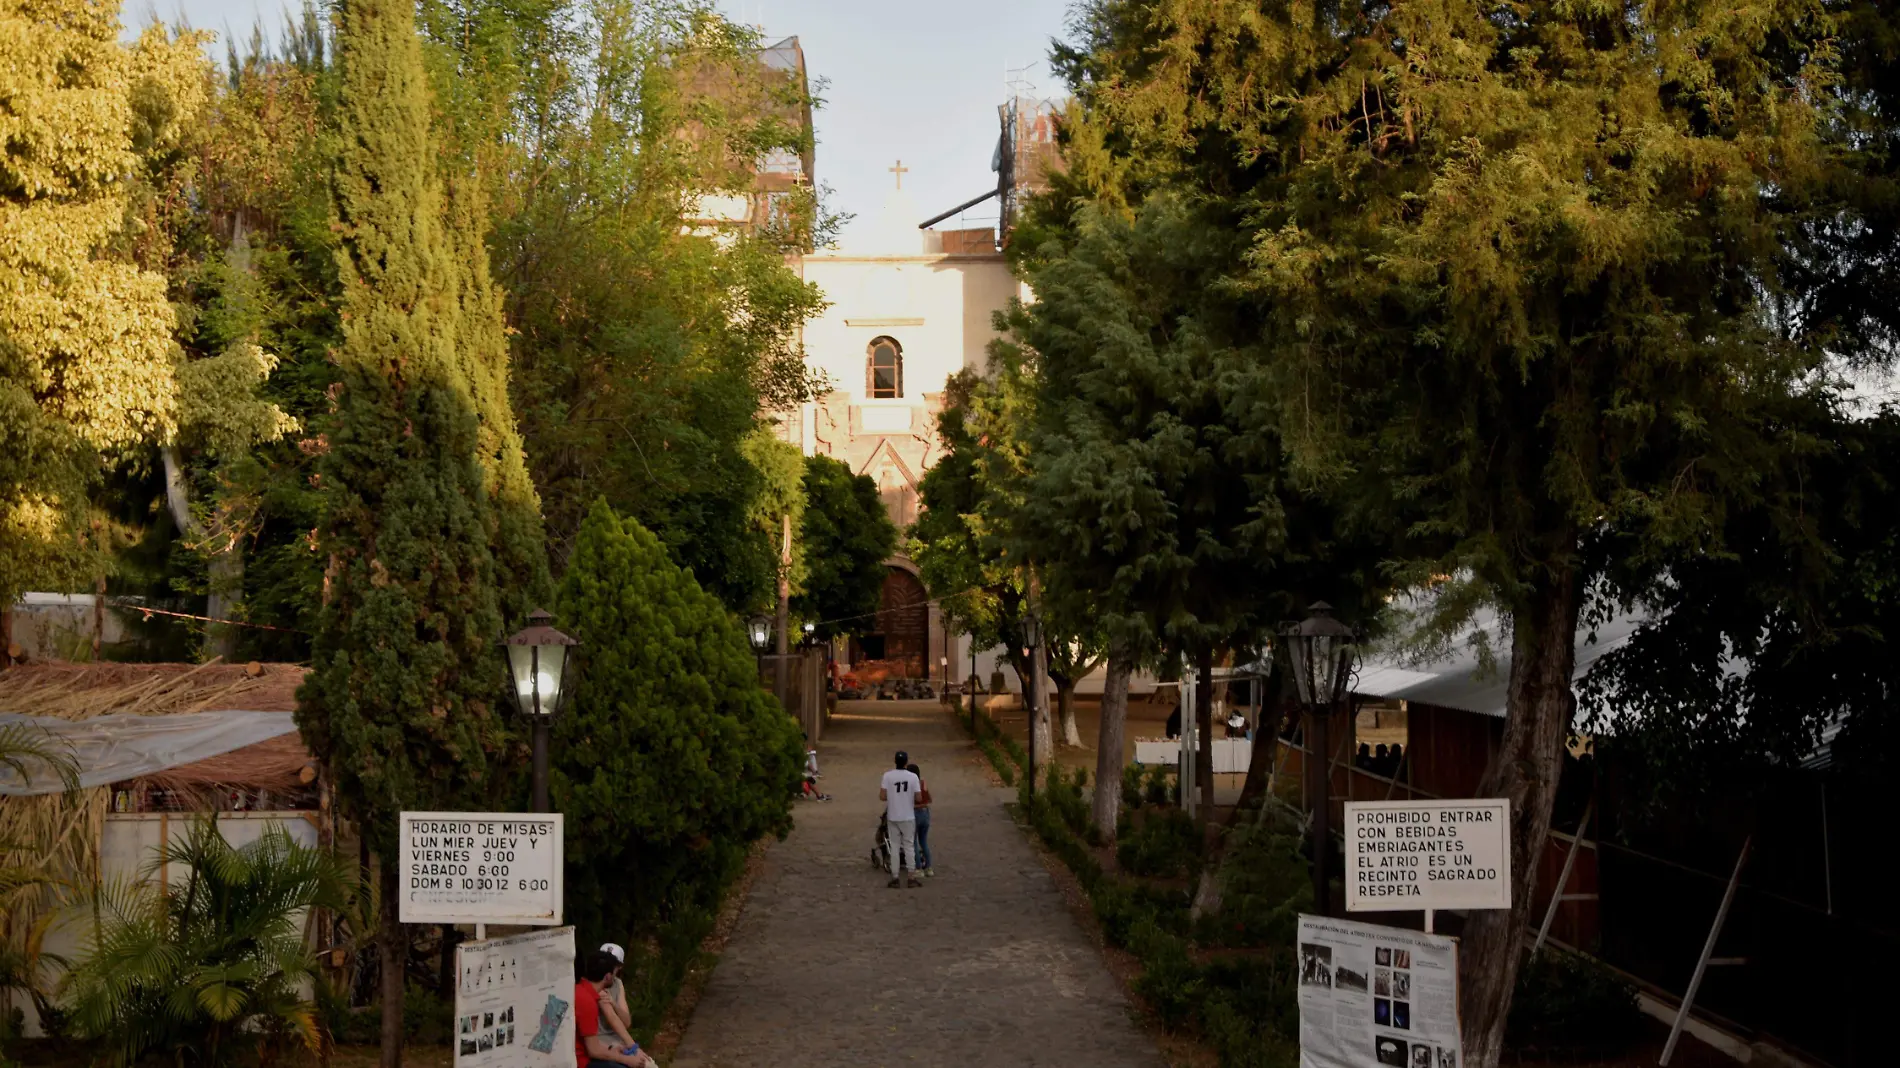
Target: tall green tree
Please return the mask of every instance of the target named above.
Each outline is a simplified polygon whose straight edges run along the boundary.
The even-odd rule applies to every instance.
[[[1203,811],[1212,811],[1212,668],[1216,657],[1256,652],[1280,621],[1300,618],[1313,600],[1327,600],[1349,618],[1365,618],[1382,591],[1374,538],[1345,533],[1335,509],[1293,484],[1283,447],[1248,427],[1214,368],[1258,329],[1258,314],[1218,285],[1219,271],[1237,262],[1240,242],[1230,220],[1192,208],[1179,197],[1159,193],[1126,212],[1100,202],[1060,216],[1064,203],[1053,197],[1036,207],[1041,221],[1020,239],[1016,263],[1038,299],[1012,310],[1011,335],[1034,359],[1036,401],[1028,445],[1030,460],[1011,534],[1041,565],[1046,597],[1073,613],[1092,612],[1108,635],[1115,693],[1104,701],[1097,781],[1118,782],[1126,674],[1143,654],[1188,661],[1201,677],[1195,714],[1202,734]],[[1114,818],[1114,791],[1097,791],[1097,819],[1104,826]]]
[[[52,0],[9,0],[0,9],[0,127],[8,130],[0,154],[0,618],[33,585],[69,588],[103,574],[109,564],[86,497],[106,461],[175,433],[178,421],[175,324],[162,275],[128,261],[126,179],[137,169],[140,148],[173,143],[204,101],[205,75],[200,35],[173,36],[155,27],[129,48],[120,43],[119,5]]]
[[[1398,578],[1423,584],[1443,575],[1441,628],[1488,599],[1512,618],[1505,739],[1481,792],[1513,801],[1514,910],[1478,913],[1466,931],[1462,982],[1467,1058],[1480,1068],[1496,1063],[1566,735],[1573,725],[1573,638],[1596,570],[1585,548],[1612,538],[1622,559],[1718,548],[1725,514],[1762,499],[1760,475],[1802,442],[1775,414],[1816,361],[1772,329],[1779,268],[1801,221],[1793,210],[1829,172],[1822,139],[1834,55],[1823,5],[1716,0],[1664,6],[1533,3],[1502,9],[1420,0],[1363,12],[1214,0],[1091,4],[1064,59],[1099,120],[1076,137],[1077,166],[1119,190],[1173,188],[1236,213],[1253,242],[1222,277],[1261,309],[1257,338],[1212,365],[1244,428],[1285,445],[1294,475],[1359,507],[1402,508],[1408,522],[1391,547]]]
[[[876,483],[869,476],[853,474],[848,465],[829,456],[811,456],[804,459],[803,487],[806,499],[798,540],[805,564],[802,588],[790,601],[794,616],[816,624],[815,636],[823,640],[864,632],[873,626],[886,574],[885,561],[897,550],[898,532],[882,502]]]
[[[764,835],[786,832],[803,756],[797,725],[759,685],[755,664],[735,617],[673,561],[654,534],[597,501],[580,531],[558,594],[560,624],[583,643],[587,665],[569,711],[555,726],[557,760],[550,792],[569,825],[568,910],[589,942],[639,943],[683,910],[708,907],[743,860],[746,846]]]
[[[1053,683],[1057,721],[1052,723],[1046,684],[1036,683],[1043,695],[1033,722],[1038,762],[1052,757],[1057,733],[1064,744],[1081,745],[1074,709],[1075,685],[1101,662],[1104,644],[1092,610],[1068,611],[1069,605],[1036,604],[1033,560],[1018,553],[1007,537],[1019,500],[1025,454],[1022,435],[1029,403],[1028,380],[1012,365],[1000,365],[989,379],[966,370],[948,380],[937,427],[944,454],[919,483],[920,513],[909,534],[908,550],[946,617],[969,633],[976,648],[1001,648],[1028,692],[1033,678]],[[1034,658],[1024,654],[1024,620],[1035,604],[1047,637]]]
[[[502,288],[513,357],[512,393],[535,484],[543,497],[553,558],[563,560],[592,502],[600,496],[643,523],[729,607],[746,612],[774,598],[783,532],[756,523],[760,502],[773,491],[750,442],[770,413],[798,403],[811,389],[796,328],[822,306],[820,294],[788,268],[787,256],[823,239],[811,190],[773,195],[770,225],[718,231],[691,218],[702,197],[760,197],[755,171],[761,158],[809,152],[809,95],[801,82],[761,61],[758,33],[730,23],[699,0],[646,4],[612,0],[595,4],[427,3],[420,10],[455,172],[477,175],[494,222],[491,244],[494,280]]]
[[[313,670],[300,695],[298,719],[303,736],[327,762],[341,808],[382,858],[381,970],[384,1068],[400,1065],[406,941],[398,919],[394,832],[398,812],[417,807],[478,810],[492,802],[515,761],[501,759],[514,741],[496,701],[504,682],[494,644],[503,631],[496,540],[503,528],[490,487],[507,483],[485,466],[506,440],[490,388],[500,372],[470,364],[493,351],[464,351],[486,336],[462,321],[466,305],[492,307],[492,296],[470,286],[470,239],[457,240],[431,128],[431,98],[411,5],[390,0],[346,4],[337,36],[341,71],[333,189],[343,337],[333,356],[338,376],[319,469],[325,515],[316,540],[325,562],[323,603],[312,644]]]

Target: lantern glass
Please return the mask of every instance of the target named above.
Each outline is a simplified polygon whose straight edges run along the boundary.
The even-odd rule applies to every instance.
[[[517,708],[526,717],[550,717],[559,713],[565,701],[570,663],[569,652],[578,642],[549,625],[552,618],[542,611],[537,611],[530,616],[530,626],[510,637],[504,644]]]
[[[560,708],[568,649],[565,645],[551,644],[547,645],[510,645],[508,649],[511,672],[514,678],[517,704],[524,715],[553,715]]]
[[[1042,641],[1042,625],[1039,617],[1036,613],[1032,612],[1025,616],[1023,623],[1024,640],[1027,647],[1032,649],[1040,646]]]
[[[1332,706],[1345,696],[1352,673],[1356,650],[1356,637],[1351,628],[1331,616],[1331,607],[1324,602],[1317,602],[1310,607],[1312,614],[1305,621],[1282,628],[1282,636],[1300,700],[1310,706]]]
[[[763,616],[755,616],[748,622],[748,636],[751,644],[756,652],[763,652],[770,643],[771,633],[771,622]]]

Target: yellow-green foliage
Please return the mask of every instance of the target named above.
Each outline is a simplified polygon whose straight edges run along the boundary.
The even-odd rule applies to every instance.
[[[114,259],[106,251],[125,226],[123,181],[136,162],[135,149],[171,140],[203,103],[205,83],[199,36],[149,29],[131,49],[121,45],[117,4],[67,0],[0,0],[0,603],[10,603],[26,585],[67,583],[87,566],[79,538],[86,486],[97,469],[97,455],[171,434],[178,419],[173,320],[162,276]]]

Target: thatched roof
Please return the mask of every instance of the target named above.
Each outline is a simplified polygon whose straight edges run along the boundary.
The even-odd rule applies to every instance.
[[[155,663],[95,663],[39,662],[0,671],[0,712],[78,720],[109,714],[164,715],[220,708],[241,708],[254,711],[294,712],[297,691],[307,669],[293,664],[226,664],[215,661],[203,664]]]

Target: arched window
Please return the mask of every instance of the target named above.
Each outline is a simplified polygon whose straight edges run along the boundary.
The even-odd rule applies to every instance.
[[[872,398],[894,399],[903,397],[903,360],[901,348],[897,341],[889,337],[880,337],[871,341],[867,363],[867,395]]]

